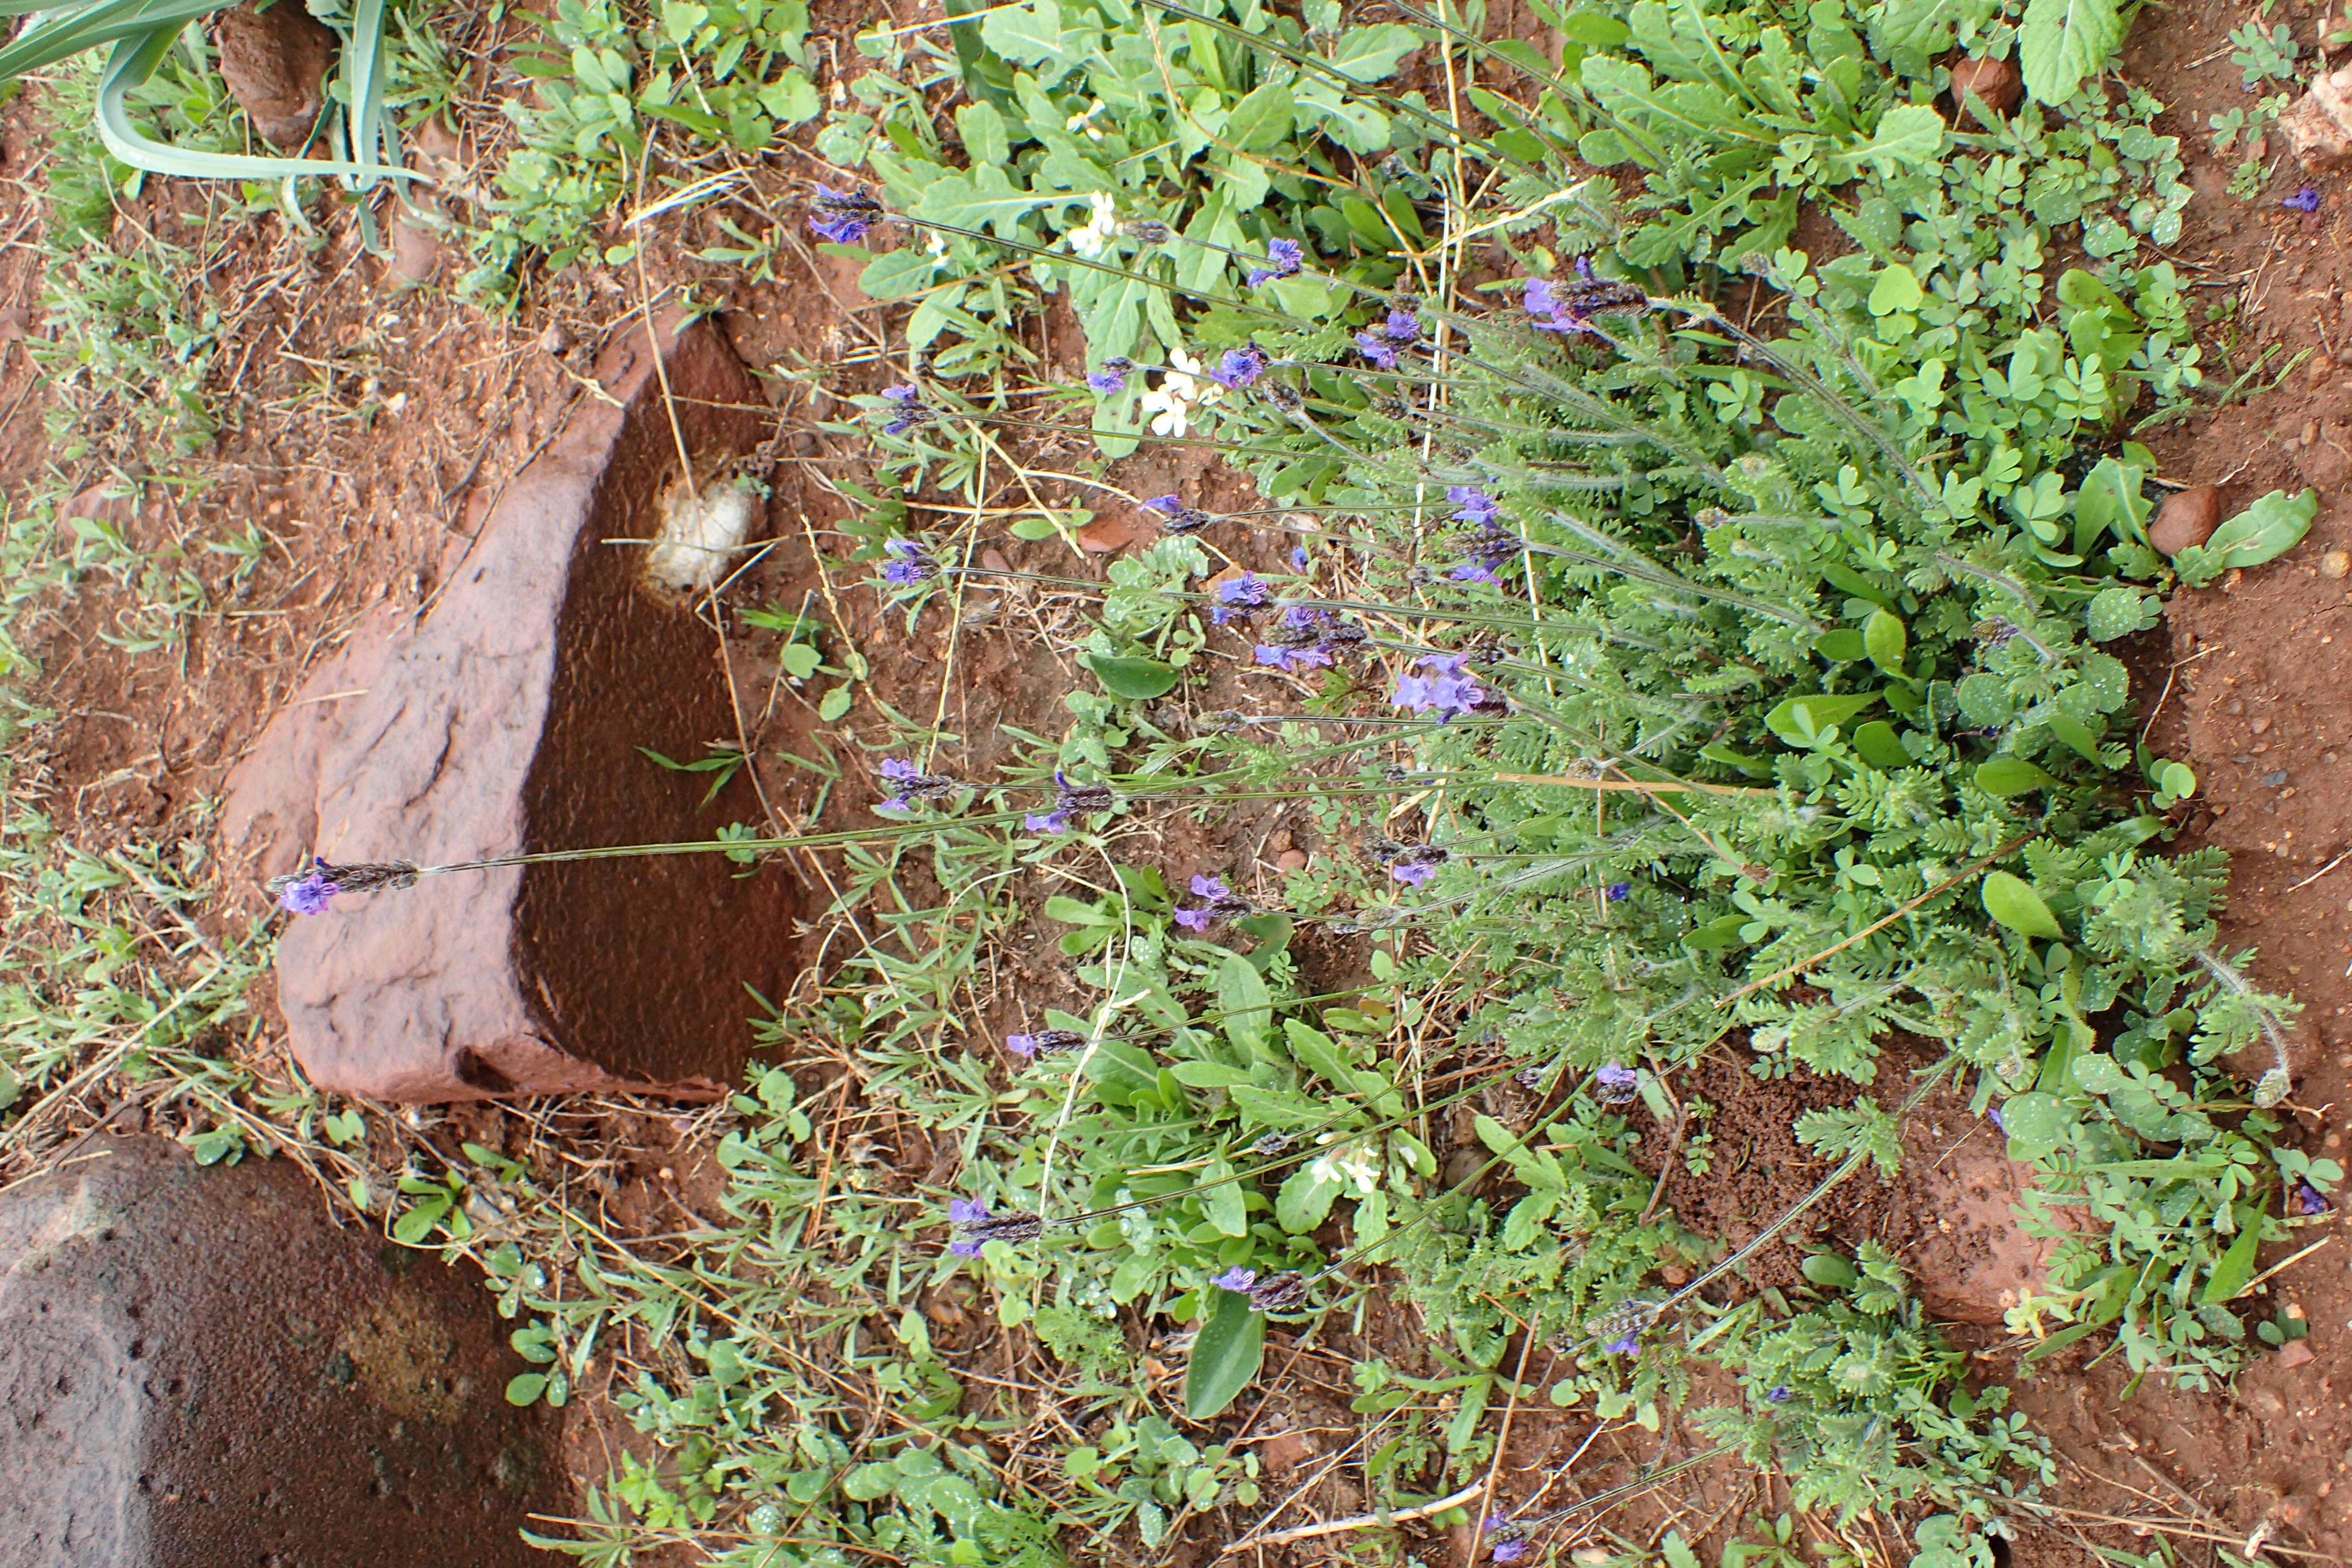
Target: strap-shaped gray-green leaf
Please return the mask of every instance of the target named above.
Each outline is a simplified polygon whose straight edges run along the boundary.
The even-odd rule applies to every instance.
[[[1210,1419],[1224,1411],[1256,1375],[1262,1364],[1265,1316],[1251,1310],[1245,1295],[1206,1286],[1207,1302],[1186,1369],[1184,1385],[1187,1416],[1195,1421]]]

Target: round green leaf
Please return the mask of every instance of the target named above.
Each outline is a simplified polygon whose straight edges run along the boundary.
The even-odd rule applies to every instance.
[[[506,1386],[505,1396],[509,1404],[519,1406],[528,1406],[538,1402],[545,1391],[549,1379],[544,1373],[528,1373],[514,1376]]]
[[[2053,1149],[2065,1138],[2070,1118],[2063,1103],[2055,1095],[2037,1090],[2012,1096],[2000,1107],[2002,1124],[2012,1144],[2012,1157],[2032,1157]]]
[[[1223,1412],[1256,1375],[1263,1361],[1265,1315],[1250,1310],[1247,1296],[1212,1287],[1207,1293],[1212,1299],[1196,1336],[1185,1373],[1185,1397],[1188,1418],[1197,1421],[1209,1419]]]
[[[2049,941],[2063,941],[2065,933],[2041,897],[2023,880],[2009,873],[1995,871],[1986,877],[1980,895],[1986,910],[1997,922],[2028,936]]]
[[[1974,782],[1980,790],[1998,798],[2006,798],[2057,784],[2053,777],[2032,763],[2015,756],[1995,756],[1975,769]]]
[[[1119,656],[1088,655],[1086,661],[1110,696],[1129,700],[1150,700],[1163,696],[1176,686],[1178,676],[1171,667],[1152,659]]]

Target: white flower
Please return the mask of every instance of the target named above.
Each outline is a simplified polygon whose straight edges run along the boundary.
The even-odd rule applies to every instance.
[[[1091,140],[1098,142],[1104,140],[1105,133],[1091,123],[1092,120],[1105,109],[1102,100],[1097,99],[1093,100],[1084,111],[1071,116],[1066,122],[1066,131],[1072,132],[1083,132]]]
[[[1116,204],[1111,195],[1095,192],[1090,197],[1093,214],[1086,226],[1063,236],[1074,253],[1091,258],[1100,254],[1116,236],[1118,226]]]
[[[1153,415],[1149,427],[1155,436],[1181,437],[1186,435],[1194,408],[1210,406],[1222,399],[1225,389],[1213,383],[1203,387],[1200,380],[1203,368],[1179,345],[1170,350],[1171,369],[1163,373],[1159,387],[1147,391],[1139,400],[1139,408]]]
[[[1317,1159],[1308,1168],[1318,1181],[1332,1185],[1353,1184],[1359,1196],[1369,1197],[1379,1191],[1379,1173],[1368,1152],[1360,1147],[1350,1146]]]

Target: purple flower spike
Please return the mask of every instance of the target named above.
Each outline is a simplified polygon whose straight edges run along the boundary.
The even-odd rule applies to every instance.
[[[316,864],[299,878],[287,882],[278,889],[277,900],[279,908],[290,913],[306,916],[321,914],[327,911],[330,901],[337,889],[323,868],[323,861]]]
[[[815,212],[810,219],[810,227],[819,237],[831,243],[857,244],[883,216],[884,209],[873,198],[856,192],[839,192],[820,185],[814,199]]]
[[[2332,1206],[2325,1196],[2307,1182],[2297,1181],[2291,1198],[2294,1212],[2301,1215],[2309,1216],[2327,1213]]]
[[[1236,618],[1247,621],[1250,611],[1266,605],[1269,595],[1265,585],[1252,574],[1244,573],[1241,577],[1220,584],[1215,590],[1212,618],[1214,624],[1222,626]]]
[[[1164,517],[1172,517],[1183,510],[1181,500],[1174,493],[1149,499],[1139,503],[1140,509],[1156,512]]]
[[[1334,662],[1332,654],[1319,647],[1294,647],[1257,645],[1254,650],[1255,665],[1279,668],[1294,674],[1305,669],[1330,667]]]
[[[1268,244],[1266,264],[1262,267],[1253,267],[1247,274],[1246,282],[1249,287],[1255,288],[1271,281],[1294,276],[1301,270],[1305,258],[1303,247],[1297,241],[1287,238],[1276,238]]]
[[[1236,1266],[1212,1279],[1208,1283],[1219,1289],[1235,1293],[1246,1294],[1256,1285],[1257,1272]]]
[[[1368,331],[1355,333],[1354,341],[1360,353],[1376,368],[1384,371],[1393,371],[1398,367],[1399,358],[1396,347],[1380,335]]]
[[[1528,1547],[1523,1528],[1506,1515],[1492,1515],[1484,1521],[1482,1530],[1488,1545],[1490,1561],[1505,1563],[1514,1563],[1528,1552]]]
[[[1434,671],[1431,676],[1401,676],[1390,699],[1392,704],[1414,712],[1434,714],[1441,723],[1472,710],[1486,695],[1475,679],[1466,675],[1465,661],[1457,656],[1432,655],[1417,660],[1414,668]]]
[[[1528,283],[1522,296],[1522,307],[1533,319],[1530,324],[1539,331],[1567,334],[1593,333],[1591,318],[1604,313],[1644,313],[1651,306],[1646,293],[1634,285],[1603,279],[1593,274],[1587,260],[1579,259],[1577,281],[1570,283],[1532,278]]]
[[[1639,1089],[1640,1074],[1637,1070],[1625,1068],[1614,1062],[1606,1063],[1594,1073],[1594,1080],[1601,1088],[1601,1098],[1603,1103],[1614,1105],[1627,1103],[1634,1098]]]
[[[2307,184],[2301,187],[2293,195],[2284,199],[2281,204],[2284,207],[2302,214],[2311,214],[2316,211],[2320,204],[2320,193],[2315,186]]]
[[[1097,393],[1107,395],[1118,394],[1125,389],[1127,374],[1135,368],[1132,361],[1125,356],[1112,356],[1087,376],[1087,385]]]
[[[1005,1040],[1006,1048],[1014,1055],[1032,1059],[1077,1048],[1087,1043],[1087,1037],[1075,1031],[1047,1028],[1034,1035],[1023,1034],[1009,1035]]]
[[[879,395],[896,405],[896,410],[881,429],[888,437],[900,435],[930,418],[930,410],[920,402],[920,388],[910,384],[883,389]]]
[[[1417,341],[1423,331],[1417,316],[1410,310],[1396,309],[1390,311],[1381,329],[1382,335],[1394,343],[1408,344]]]
[[[985,1205],[974,1200],[958,1199],[950,1202],[948,1212],[950,1224],[961,1233],[947,1249],[951,1255],[963,1258],[978,1258],[986,1242],[999,1239],[1013,1246],[1037,1237],[1045,1227],[1038,1215],[1019,1212],[993,1215]]]
[[[1605,896],[1608,901],[1622,901],[1630,895],[1631,886],[1630,882],[1616,882],[1608,885],[1605,890]]]
[[[1454,520],[1482,526],[1495,521],[1499,512],[1498,501],[1475,486],[1450,486],[1447,491],[1447,500],[1458,509],[1452,514]]]
[[[1190,889],[1196,897],[1212,900],[1228,897],[1228,890],[1220,879],[1207,877],[1196,874],[1190,880]]]
[[[1254,343],[1243,348],[1227,351],[1221,358],[1215,367],[1208,372],[1209,379],[1229,391],[1242,390],[1259,379],[1267,366],[1266,357]]]
[[[888,586],[904,587],[916,585],[938,574],[940,568],[921,544],[911,541],[895,539],[885,542],[886,552],[893,558],[883,569],[883,580]]]

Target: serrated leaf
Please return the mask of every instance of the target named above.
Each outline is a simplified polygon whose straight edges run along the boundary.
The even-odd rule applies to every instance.
[[[1981,889],[1981,900],[1988,914],[2000,924],[2027,936],[2051,941],[2063,941],[2065,933],[2039,894],[2022,879],[2003,870],[1988,874]]]
[[[1211,1299],[1196,1335],[1185,1371],[1184,1388],[1187,1415],[1193,1421],[1206,1420],[1223,1413],[1256,1375],[1262,1363],[1266,1317],[1250,1310],[1246,1296],[1212,1287],[1207,1290]]]
[[[2029,0],[2019,37],[2020,62],[2025,89],[2039,102],[2056,105],[2072,97],[2084,79],[2104,68],[2121,42],[2124,30],[2118,0]]]
[[[1891,178],[1909,169],[1934,166],[1940,158],[1948,130],[1940,113],[1930,105],[1906,105],[1889,110],[1880,121],[1869,142],[1844,150],[1840,156],[1853,165],[1868,164],[1883,176]]]

